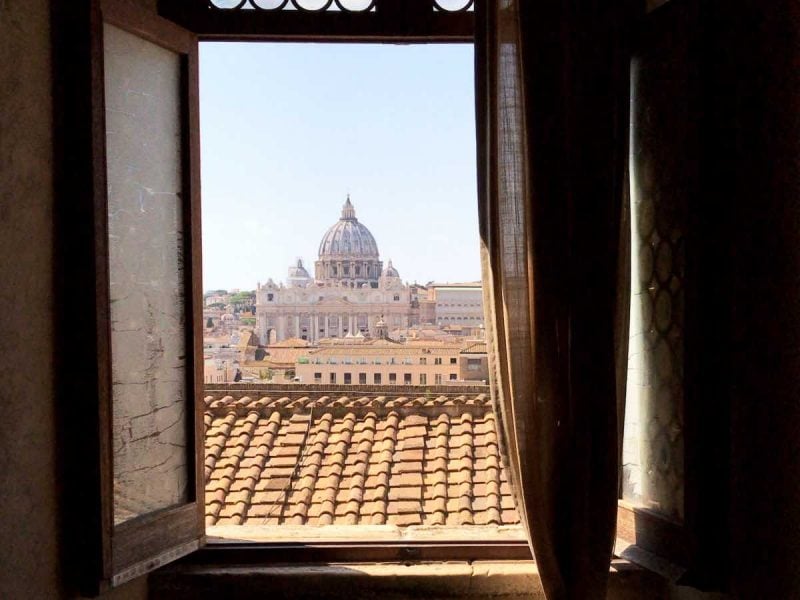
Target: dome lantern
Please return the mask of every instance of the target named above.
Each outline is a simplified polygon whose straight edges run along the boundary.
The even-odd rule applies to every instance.
[[[350,200],[350,197],[348,193],[346,201],[342,208],[341,220],[357,220],[356,217],[355,210]]]

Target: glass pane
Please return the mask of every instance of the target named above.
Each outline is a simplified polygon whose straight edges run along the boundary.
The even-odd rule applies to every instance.
[[[632,64],[632,87],[634,91],[630,155],[631,187],[631,310],[625,434],[623,449],[623,498],[635,504],[647,507],[679,521],[684,518],[684,443],[683,434],[685,318],[684,303],[686,273],[684,257],[687,222],[687,196],[688,182],[684,181],[684,157],[673,149],[690,147],[682,123],[688,122],[686,115],[675,109],[677,100],[670,111],[647,111],[646,107],[657,96],[674,99],[679,92],[663,90],[666,81],[671,87],[681,80],[672,73],[666,74],[654,68],[644,74],[639,60]]]
[[[188,484],[187,437],[187,390],[181,200],[181,72],[179,55],[107,24],[104,33],[110,283],[115,523],[186,501]]]

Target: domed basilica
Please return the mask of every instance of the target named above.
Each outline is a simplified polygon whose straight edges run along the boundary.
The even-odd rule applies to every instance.
[[[348,196],[338,221],[327,230],[321,240],[312,278],[299,258],[289,269],[286,285],[275,283],[271,278],[265,285],[258,284],[256,302],[257,332],[261,343],[266,344],[290,338],[298,338],[314,342],[323,338],[346,337],[377,337],[378,323],[382,318],[381,329],[385,326],[391,329],[410,327],[419,323],[419,305],[414,287],[402,284],[399,273],[390,260],[385,268],[380,258],[376,240],[367,227],[357,219],[355,210]]]

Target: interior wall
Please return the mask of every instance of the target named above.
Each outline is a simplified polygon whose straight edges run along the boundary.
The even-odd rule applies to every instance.
[[[30,2],[7,2],[0,5],[0,123],[0,282],[0,302],[4,308],[0,323],[0,351],[5,365],[1,399],[7,417],[0,421],[0,520],[4,525],[4,542],[0,547],[0,587],[13,598],[53,596],[58,587],[56,524],[55,447],[52,357],[53,353],[52,256],[51,122],[48,2],[41,0]]]
[[[732,569],[734,589],[741,598],[800,598],[800,386],[800,67],[800,4],[794,0],[738,0],[735,12],[726,12],[723,0],[716,0],[722,28],[717,64],[721,69],[717,99],[731,122],[726,130],[719,126],[720,152],[728,179],[719,191],[725,198],[731,224],[728,240],[733,268],[729,294],[734,299],[730,322],[732,338],[732,477],[731,488],[734,553]]]
[[[55,353],[66,350],[55,348],[54,335],[53,217],[54,209],[50,2],[46,0],[0,0],[0,183],[0,351],[4,366],[0,398],[6,416],[0,420],[0,521],[4,537],[0,549],[0,596],[11,599],[52,599],[76,597],[64,586],[60,555],[58,460],[54,362]],[[146,580],[141,579],[104,596],[128,600],[143,599],[147,594]],[[145,3],[154,7],[154,0]]]

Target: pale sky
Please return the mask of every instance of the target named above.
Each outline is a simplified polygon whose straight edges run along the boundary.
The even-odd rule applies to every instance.
[[[203,285],[205,289],[254,289],[257,281],[285,280],[289,264],[301,256],[312,276],[320,238],[338,219],[348,192],[359,219],[375,235],[383,263],[391,259],[403,279],[410,282],[479,280],[480,276],[476,184],[473,58],[472,45],[398,45],[202,43],[200,54],[200,90],[202,159]]]

